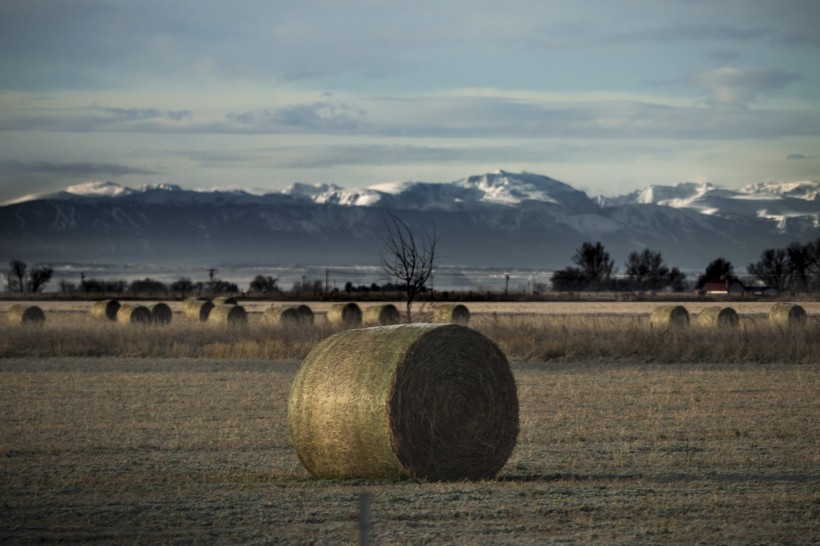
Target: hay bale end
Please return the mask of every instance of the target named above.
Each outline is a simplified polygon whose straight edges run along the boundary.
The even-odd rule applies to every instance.
[[[689,313],[683,306],[677,305],[667,305],[656,307],[653,311],[650,318],[650,324],[653,329],[674,329],[685,328],[689,326],[690,320]]]
[[[18,325],[31,324],[38,325],[45,322],[45,315],[42,309],[38,306],[30,306],[19,304],[14,304],[6,312],[6,323],[13,325]]]
[[[266,325],[275,326],[284,326],[300,324],[302,322],[301,317],[296,307],[271,306],[262,313],[262,323]]]
[[[470,322],[470,311],[465,305],[459,304],[437,304],[433,311],[433,323],[452,323],[466,325]]]
[[[173,316],[171,308],[165,303],[160,302],[149,305],[148,308],[151,313],[152,321],[157,324],[167,324],[171,323]]]
[[[189,298],[184,301],[183,306],[183,316],[187,319],[197,321],[207,321],[210,313],[214,306],[214,305],[208,298]]]
[[[698,326],[708,328],[737,328],[739,324],[739,318],[737,312],[731,307],[711,306],[705,308],[698,313],[696,323]]]
[[[359,326],[362,321],[362,312],[359,306],[354,303],[341,303],[332,305],[327,314],[328,322],[333,325],[346,327],[350,328]]]
[[[95,302],[91,310],[91,316],[96,319],[101,320],[105,320],[116,321],[117,317],[117,313],[120,307],[120,303],[114,299],[108,299]]]
[[[222,304],[224,305],[215,305],[211,310],[207,320],[210,324],[240,326],[247,323],[247,313],[244,307],[237,305]]]
[[[773,305],[768,316],[771,325],[783,328],[800,328],[805,326],[807,322],[807,314],[804,308],[798,304],[780,302]]]
[[[152,318],[151,311],[145,306],[140,305],[122,304],[118,310],[117,315],[117,322],[129,324],[147,324],[152,322]]]
[[[367,326],[383,326],[397,324],[401,321],[401,315],[398,309],[393,304],[383,304],[370,306],[364,309],[362,320],[363,324]]]

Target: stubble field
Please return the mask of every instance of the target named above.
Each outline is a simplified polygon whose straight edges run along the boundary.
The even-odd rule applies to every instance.
[[[358,498],[363,491],[373,494],[371,541],[375,544],[710,543],[817,543],[820,539],[820,366],[814,325],[800,335],[767,331],[756,314],[747,320],[746,332],[728,335],[733,351],[756,351],[755,338],[782,345],[764,358],[719,362],[687,345],[717,346],[721,338],[708,333],[643,337],[644,317],[578,317],[478,317],[475,326],[497,341],[511,358],[521,406],[521,430],[515,452],[495,481],[446,483],[314,480],[306,475],[289,443],[286,421],[286,396],[301,359],[268,358],[290,343],[309,349],[311,336],[290,332],[263,356],[254,356],[266,334],[252,324],[244,334],[182,327],[170,334],[149,328],[138,331],[86,322],[67,311],[70,323],[37,332],[3,331],[0,364],[0,503],[0,541],[10,543],[355,543],[358,538]],[[645,344],[655,338],[657,356],[619,354],[586,358],[574,346],[595,343],[596,331],[612,347],[618,337]],[[210,343],[222,343],[223,356],[183,356]],[[561,346],[544,346],[560,335],[570,339]],[[48,350],[22,348],[45,340]],[[164,346],[165,353],[152,352],[151,343]],[[318,337],[332,332],[317,325]]]

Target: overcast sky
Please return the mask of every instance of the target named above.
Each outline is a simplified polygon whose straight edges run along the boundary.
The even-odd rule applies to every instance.
[[[30,0],[0,2],[0,201],[91,180],[111,180],[131,187],[168,182],[190,188],[241,188],[275,192],[295,182],[329,182],[349,187],[408,180],[444,182],[501,168],[551,175],[593,195],[625,193],[646,185],[708,180],[726,188],[767,180],[820,179],[820,3],[816,0],[747,0],[507,1],[263,0],[221,2],[210,0]]]

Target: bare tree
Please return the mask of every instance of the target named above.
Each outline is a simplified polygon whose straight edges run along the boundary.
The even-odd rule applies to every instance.
[[[16,290],[20,292],[24,292],[26,287],[25,280],[25,276],[27,268],[27,263],[14,259],[9,264],[10,268],[9,277],[9,292]]]
[[[28,291],[34,293],[40,292],[51,279],[53,274],[53,268],[46,265],[32,267],[28,277]]]
[[[417,237],[406,223],[390,212],[386,223],[386,234],[383,240],[383,251],[381,261],[382,268],[389,276],[397,279],[405,292],[406,304],[406,319],[408,323],[412,321],[411,311],[413,302],[418,294],[426,290],[426,284],[432,274],[436,255],[436,248],[438,240],[434,229],[430,232],[424,231]]]

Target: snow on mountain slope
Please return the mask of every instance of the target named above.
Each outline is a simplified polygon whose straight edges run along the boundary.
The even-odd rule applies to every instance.
[[[820,181],[804,180],[805,181],[783,182],[763,182],[747,185],[740,189],[740,194],[737,198],[747,198],[751,199],[756,198],[788,197],[810,201],[817,200],[820,195]]]
[[[132,194],[134,191],[130,189],[109,181],[91,181],[85,183],[69,186],[65,191],[71,195],[82,196],[109,197],[117,197]]]

